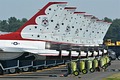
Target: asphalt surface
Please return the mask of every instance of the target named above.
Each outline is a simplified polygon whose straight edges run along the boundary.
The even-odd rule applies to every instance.
[[[66,65],[65,67],[64,65],[52,68],[41,70],[40,70],[36,72],[28,72],[16,74],[8,74],[0,76],[0,80],[102,80],[102,79],[114,74],[119,73],[120,73],[119,68],[120,70],[120,61],[116,60],[114,62],[113,60],[111,66],[108,67],[106,71],[97,72],[85,74],[86,75],[80,74],[79,76],[69,75],[66,77],[62,77],[62,75],[67,73],[66,69]]]
[[[91,73],[85,74],[87,75],[83,75],[79,76],[82,78],[79,80],[102,80],[102,79],[117,73],[120,73],[119,69],[120,71],[120,61],[116,60],[114,61],[112,61],[110,66],[106,69],[106,71],[97,72]]]

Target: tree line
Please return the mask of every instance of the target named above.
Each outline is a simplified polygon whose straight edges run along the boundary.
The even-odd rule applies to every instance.
[[[120,19],[118,19],[118,18],[113,20],[106,17],[105,16],[104,20],[110,22],[112,22],[112,24],[111,24],[109,29],[108,30],[104,39],[104,40],[109,39],[113,40],[111,41],[113,42],[120,41]]]
[[[0,20],[0,31],[5,32],[14,32],[15,31],[20,27],[26,22],[28,21],[26,18],[18,19],[15,17],[12,17],[8,18],[8,20]],[[120,40],[120,19],[115,19],[113,20],[109,18],[105,17],[103,20],[105,21],[112,22],[112,23],[107,33],[106,32],[106,36],[105,36],[104,40],[109,39],[110,39],[114,42]]]
[[[0,20],[0,31],[5,32],[14,32],[15,31],[27,21],[27,19],[26,18],[22,18],[21,20],[14,17],[10,17],[10,18],[7,19],[9,20]]]

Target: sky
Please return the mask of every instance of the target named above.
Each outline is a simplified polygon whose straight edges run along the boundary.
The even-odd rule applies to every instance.
[[[49,2],[52,1],[63,1],[68,2],[68,5],[71,6],[76,6],[77,8],[76,12],[77,11],[86,12],[87,14],[91,14],[99,18],[100,19],[104,19],[102,18],[107,17],[113,19],[120,18],[120,0],[0,0],[0,20],[6,20],[11,17],[15,17],[19,19],[25,18],[29,19],[36,13],[44,6]]]

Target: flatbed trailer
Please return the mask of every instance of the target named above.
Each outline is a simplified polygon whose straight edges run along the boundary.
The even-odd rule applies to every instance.
[[[8,73],[13,74],[14,73],[25,72],[32,71],[45,68],[51,67],[63,64],[67,61],[63,60],[33,60],[35,61],[29,60],[7,60],[5,61],[1,61],[0,64],[0,74],[4,74]]]

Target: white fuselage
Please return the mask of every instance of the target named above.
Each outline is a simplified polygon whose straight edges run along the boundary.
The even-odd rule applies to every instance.
[[[0,47],[3,51],[8,52],[26,52],[24,51],[29,52],[39,53],[40,50],[45,50],[45,42],[41,41],[35,41],[21,40],[0,40]]]

